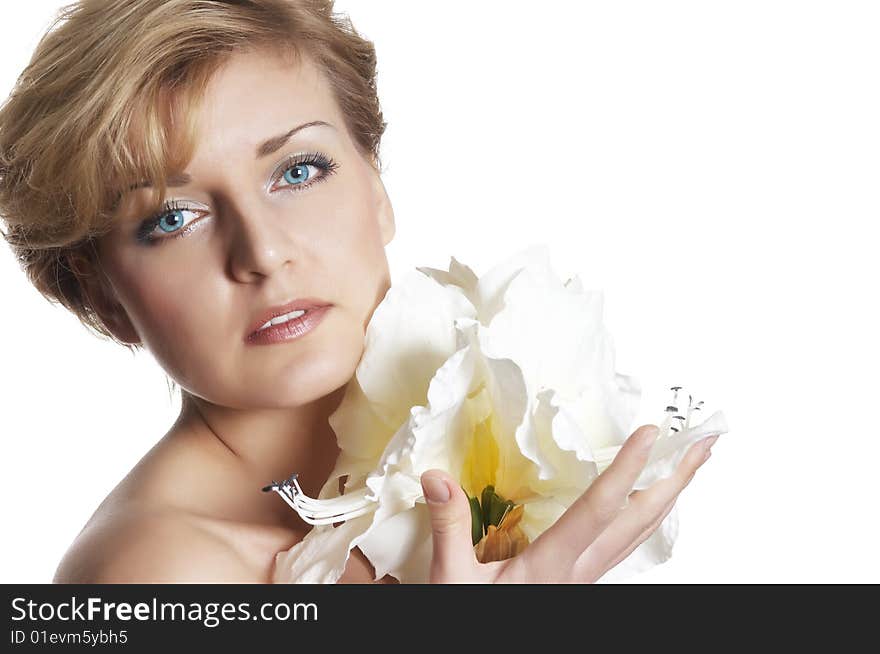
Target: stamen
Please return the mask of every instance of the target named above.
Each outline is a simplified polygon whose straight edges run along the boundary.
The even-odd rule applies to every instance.
[[[668,414],[677,414],[678,410],[677,401],[678,396],[678,392],[683,387],[679,386],[669,387],[674,392],[674,396],[671,405],[666,406],[665,412]],[[664,438],[669,435],[668,428],[667,431],[663,433]],[[678,431],[679,430],[673,427],[668,427],[674,431]],[[671,418],[678,418],[679,416],[675,415]]]
[[[674,397],[672,403],[672,404],[677,406],[678,391],[682,389],[682,387],[680,386],[675,386],[670,388],[670,390],[674,391]]]
[[[297,475],[293,474],[290,478],[279,484],[275,482],[262,489],[266,491],[275,490],[287,504],[296,511],[305,522],[315,525],[333,524],[355,518],[375,510],[379,503],[366,498],[370,490],[366,487],[342,496],[325,499],[317,499],[307,496],[302,490],[297,480]]]
[[[689,395],[689,402],[686,422],[685,425],[685,429],[688,429],[690,421],[692,411],[697,411],[701,410],[700,406],[705,402],[701,401],[694,405],[693,404],[693,399],[691,395]]]

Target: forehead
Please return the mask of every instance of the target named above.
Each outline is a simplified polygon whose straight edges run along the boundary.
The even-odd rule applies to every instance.
[[[184,171],[213,166],[218,161],[254,161],[257,145],[287,132],[296,126],[313,121],[326,121],[337,128],[320,127],[298,133],[297,138],[305,142],[314,137],[335,139],[338,146],[344,148],[354,147],[345,122],[325,74],[306,53],[294,58],[289,52],[276,52],[271,49],[258,49],[233,53],[212,73],[202,95],[192,107],[192,116],[183,116],[183,105],[167,86],[161,90],[156,106],[167,131],[170,149],[163,164],[166,179]],[[111,214],[128,213],[133,198],[146,203],[142,181],[150,181],[149,173],[140,167],[132,176],[130,171],[122,174],[122,182],[115,185],[116,195]],[[146,133],[142,128],[144,115],[138,114],[131,120],[129,145],[136,159],[142,160],[141,149]],[[187,123],[194,125],[192,149],[188,159],[179,137]],[[163,198],[154,198],[152,209],[157,210]],[[149,211],[147,204],[138,205],[137,211]]]
[[[203,149],[247,147],[252,150],[254,143],[299,124],[314,120],[324,120],[341,127],[341,115],[329,84],[324,74],[307,55],[302,55],[294,60],[291,56],[267,50],[235,53],[213,74],[196,111],[199,128],[195,151]]]

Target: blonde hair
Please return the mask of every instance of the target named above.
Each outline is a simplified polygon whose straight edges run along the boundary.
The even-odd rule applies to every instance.
[[[103,323],[83,282],[86,275],[101,274],[93,241],[112,227],[111,217],[122,190],[139,179],[151,181],[154,206],[157,210],[165,195],[167,174],[181,171],[193,154],[197,128],[194,117],[204,90],[213,73],[236,51],[269,48],[291,56],[291,64],[305,55],[325,74],[357,149],[380,172],[379,143],[385,127],[377,95],[375,46],[356,32],[349,18],[334,13],[331,0],[83,0],[61,8],[0,110],[0,216],[8,228],[2,233],[27,277],[43,296],[66,307],[90,330],[134,350],[139,345],[120,342]],[[178,115],[172,113],[170,98],[176,100],[182,121],[171,130]]]

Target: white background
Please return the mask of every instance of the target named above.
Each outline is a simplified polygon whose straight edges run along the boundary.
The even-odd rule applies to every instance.
[[[578,273],[586,286],[605,292],[605,321],[614,337],[618,371],[639,377],[645,389],[641,420],[658,422],[673,384],[693,389],[709,410],[723,409],[731,429],[679,500],[680,532],[671,560],[635,578],[639,582],[879,582],[877,493],[873,483],[880,446],[878,419],[877,229],[880,169],[880,11],[876,2],[745,1],[735,2],[531,2],[340,0],[337,5],[378,48],[380,94],[388,126],[381,150],[399,229],[388,253],[394,280],[416,264],[445,268],[452,254],[481,274],[499,260],[532,243],[546,242],[561,279]],[[162,372],[152,359],[91,337],[63,308],[49,304],[28,283],[0,242],[3,319],[0,323],[0,484],[3,532],[0,582],[49,582],[60,557],[100,501],[173,422],[176,412]],[[4,99],[61,2],[33,0],[0,8],[0,90]]]

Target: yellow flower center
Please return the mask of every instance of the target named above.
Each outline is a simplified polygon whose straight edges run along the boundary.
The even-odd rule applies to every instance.
[[[504,560],[515,556],[524,550],[529,542],[527,537],[518,525],[523,515],[524,505],[515,505],[511,510],[507,511],[498,526],[489,524],[486,533],[474,547],[474,551],[477,558],[481,563]]]
[[[490,413],[482,420],[478,421],[474,427],[469,447],[464,461],[460,478],[462,484],[469,496],[479,496],[485,487],[496,484],[496,478],[499,462],[499,450],[493,428],[493,422],[494,414]]]
[[[528,539],[518,525],[523,516],[524,506],[502,498],[495,490],[497,483],[510,477],[511,471],[505,469],[498,443],[495,416],[485,384],[468,395],[466,406],[473,427],[472,434],[460,475],[461,484],[470,501],[472,514],[472,538],[477,559],[481,562],[504,560],[521,552],[528,544]]]

